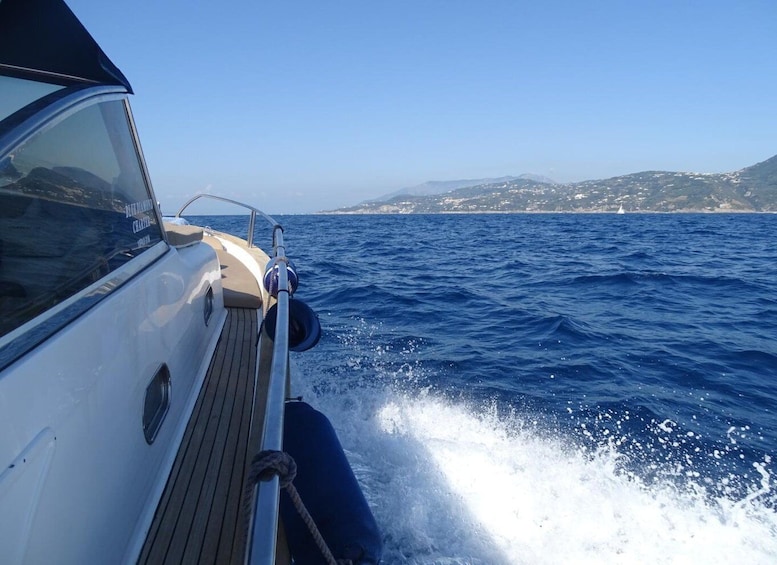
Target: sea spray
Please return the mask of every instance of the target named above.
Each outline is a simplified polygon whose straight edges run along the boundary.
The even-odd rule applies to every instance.
[[[699,477],[683,475],[685,482],[678,483],[676,469],[670,462],[654,461],[654,472],[649,484],[623,463],[630,456],[606,436],[594,448],[546,427],[541,415],[526,415],[492,402],[478,405],[446,397],[425,386],[410,393],[400,373],[393,373],[394,382],[375,387],[386,375],[373,374],[373,387],[322,388],[312,373],[301,386],[308,399],[329,413],[384,531],[387,563],[627,563],[638,562],[769,563],[777,553],[777,515],[762,499],[772,493],[767,470],[760,465],[762,489],[741,500],[711,496]],[[420,379],[409,370],[408,380],[416,382]],[[657,429],[670,429],[668,422],[660,422]]]
[[[418,398],[399,396],[385,402],[375,415],[371,425],[354,428],[347,422],[343,431],[347,446],[359,435],[359,469],[373,473],[364,477],[368,491],[385,491],[382,502],[395,501],[381,517],[388,528],[387,537],[401,543],[386,550],[389,561],[406,555],[412,563],[425,555],[432,562],[439,558],[482,559],[493,562],[495,552],[506,563],[610,562],[646,562],[767,563],[777,554],[777,515],[758,501],[759,493],[740,501],[725,499],[710,502],[704,489],[687,485],[681,492],[673,481],[646,486],[637,476],[619,472],[620,454],[608,447],[592,452],[578,450],[561,440],[542,437],[519,419],[499,419],[425,394]]]

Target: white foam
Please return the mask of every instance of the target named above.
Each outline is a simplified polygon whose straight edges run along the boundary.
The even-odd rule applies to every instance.
[[[311,387],[305,389],[306,398],[330,416],[370,502],[386,539],[385,563],[735,563],[777,563],[777,514],[762,502],[771,489],[767,465],[754,465],[762,487],[742,500],[712,499],[701,485],[689,482],[680,489],[673,482],[647,484],[620,469],[618,450],[610,444],[593,452],[575,447],[560,438],[541,433],[541,427],[517,414],[502,414],[494,407],[477,409],[424,392],[401,393],[389,388],[345,389],[316,395]]]

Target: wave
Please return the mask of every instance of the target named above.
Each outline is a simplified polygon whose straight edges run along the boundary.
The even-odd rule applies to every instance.
[[[384,532],[386,563],[502,563],[663,562],[668,558],[709,563],[769,563],[777,554],[777,521],[768,460],[754,463],[752,469],[758,479],[741,498],[710,494],[717,480],[702,475],[691,466],[654,460],[655,475],[649,483],[623,463],[628,456],[615,440],[586,448],[544,427],[541,419],[499,409],[496,405],[474,407],[449,400],[423,388],[409,393],[372,388],[316,397],[312,401],[332,416],[346,450]],[[661,421],[655,428],[665,436],[673,435],[674,423]]]
[[[502,396],[464,394],[465,387],[446,388],[452,381],[451,370],[426,363],[428,349],[434,349],[433,339],[396,334],[360,319],[356,328],[343,328],[339,336],[348,353],[344,359],[334,343],[298,357],[301,390],[294,390],[330,416],[385,536],[385,563],[448,563],[517,564],[522,563],[666,561],[684,556],[706,563],[770,563],[777,554],[777,500],[772,484],[771,456],[751,450],[748,426],[729,426],[718,439],[710,426],[694,426],[660,416],[666,409],[650,390],[650,379],[628,403],[598,397],[590,383],[579,386],[584,393],[562,413],[519,401],[515,394]],[[562,327],[564,318],[550,318],[550,326]],[[462,363],[471,357],[471,351],[462,356]],[[653,387],[666,384],[655,378]]]
[[[625,285],[637,285],[641,283],[649,283],[665,285],[669,288],[673,286],[710,286],[722,288],[733,288],[738,291],[745,292],[749,290],[763,292],[765,286],[755,282],[736,277],[716,275],[715,276],[656,272],[634,271],[621,271],[613,273],[580,275],[568,278],[564,282],[570,286],[612,285],[616,286]]]

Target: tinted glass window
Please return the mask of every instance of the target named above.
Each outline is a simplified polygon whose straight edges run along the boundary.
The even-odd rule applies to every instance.
[[[2,92],[2,96],[0,96],[0,121],[4,119],[21,108],[42,97],[63,88],[62,86],[4,76],[0,76],[0,92]]]
[[[0,335],[4,335],[28,320],[93,283],[160,241],[162,237],[150,193],[146,186],[122,101],[111,101],[93,105],[38,134],[8,154],[0,157]]]

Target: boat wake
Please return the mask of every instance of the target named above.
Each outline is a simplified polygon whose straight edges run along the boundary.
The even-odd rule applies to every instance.
[[[466,508],[464,523],[480,546],[463,547],[464,553],[458,557],[467,560],[484,550],[498,550],[500,563],[667,562],[729,563],[744,560],[755,563],[772,561],[777,553],[777,516],[759,500],[770,491],[770,477],[763,466],[756,467],[762,477],[762,488],[741,500],[719,499],[710,502],[705,489],[693,484],[680,491],[674,483],[646,485],[633,475],[620,472],[619,453],[608,447],[592,453],[569,446],[561,440],[543,436],[534,422],[526,422],[516,415],[505,417],[494,410],[477,414],[460,405],[428,397],[389,400],[375,415],[379,431],[416,447],[414,458],[427,457],[433,461],[438,481],[426,484],[426,490],[443,489],[453,506]],[[444,511],[441,517],[458,515]]]
[[[753,465],[754,485],[743,498],[714,494],[727,488],[708,488],[710,480],[691,471],[679,485],[676,469],[659,470],[648,482],[622,464],[627,456],[615,442],[602,441],[594,448],[572,440],[537,418],[498,407],[495,402],[476,407],[464,400],[449,398],[426,385],[411,362],[400,366],[389,376],[373,363],[359,354],[347,360],[347,371],[362,375],[357,382],[346,378],[333,385],[331,372],[303,368],[302,395],[330,416],[382,530],[385,544],[384,563],[626,563],[637,562],[772,563],[777,555],[777,525],[769,458]],[[386,355],[379,347],[375,357]]]

